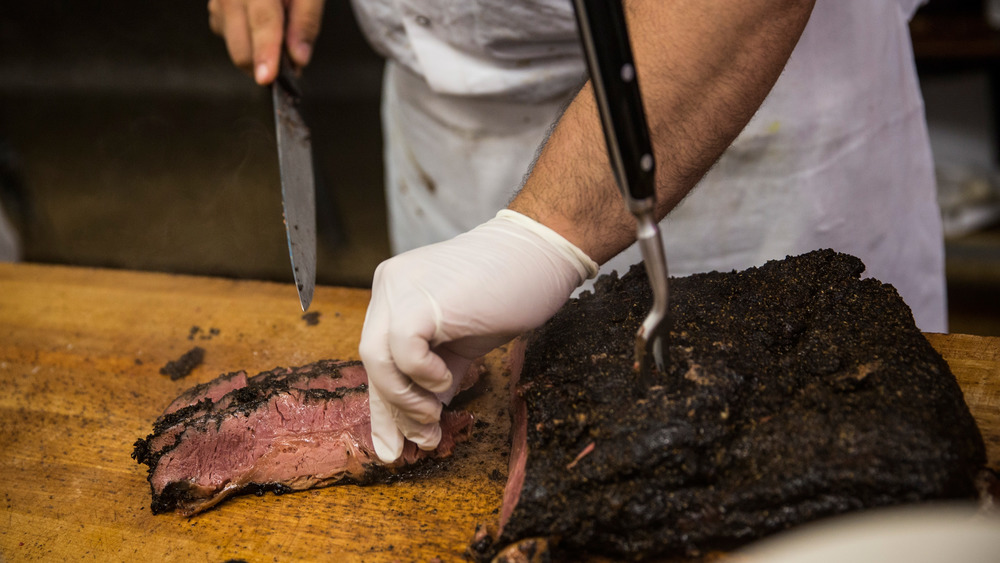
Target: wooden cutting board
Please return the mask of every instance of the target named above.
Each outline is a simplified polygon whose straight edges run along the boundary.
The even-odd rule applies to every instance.
[[[318,286],[310,312],[318,314],[315,319],[303,318],[293,285],[81,268],[0,264],[0,529],[0,561],[40,560],[261,561],[317,560],[346,561],[459,561],[477,523],[495,518],[506,476],[507,449],[506,374],[502,351],[488,358],[489,372],[463,402],[479,419],[475,438],[451,460],[408,482],[364,487],[340,486],[282,496],[239,497],[191,520],[172,514],[153,516],[148,509],[150,495],[144,468],[129,458],[134,440],[147,434],[160,411],[185,388],[238,368],[254,373],[278,366],[300,365],[324,358],[355,359],[369,291]],[[998,466],[1000,452],[1000,339],[958,335],[927,335],[952,366],[987,440],[991,465]],[[184,379],[173,381],[158,369],[197,345],[205,350],[204,363]]]

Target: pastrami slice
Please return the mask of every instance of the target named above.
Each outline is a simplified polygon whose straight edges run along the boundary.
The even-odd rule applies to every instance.
[[[183,408],[197,404],[206,399],[213,403],[233,390],[247,386],[247,379],[245,371],[238,371],[222,375],[208,382],[197,385],[185,391],[165,409],[161,417],[175,412]]]
[[[155,514],[175,510],[186,515],[197,514],[236,494],[265,491],[286,492],[341,483],[368,483],[389,479],[424,459],[450,456],[455,445],[471,436],[473,417],[469,413],[444,410],[441,417],[442,439],[437,449],[425,452],[407,441],[401,459],[390,465],[380,463],[372,446],[366,375],[360,362],[323,361],[293,368],[277,368],[254,376],[214,401],[206,390],[219,389],[239,377],[227,374],[226,381],[187,392],[188,399],[201,395],[202,400],[161,416],[149,437],[137,441],[133,457],[149,467],[149,480],[153,497],[152,508]]]

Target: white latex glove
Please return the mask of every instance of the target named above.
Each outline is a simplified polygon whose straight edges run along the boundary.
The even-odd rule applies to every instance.
[[[596,274],[598,265],[558,233],[515,211],[503,210],[493,219],[468,232],[444,242],[412,250],[383,262],[375,272],[372,296],[364,324],[359,351],[368,374],[372,433],[375,450],[382,462],[391,463],[400,457],[406,437],[426,451],[437,447],[442,434],[438,423],[443,402],[449,402],[472,361],[525,331],[541,325],[558,310],[581,283]]]

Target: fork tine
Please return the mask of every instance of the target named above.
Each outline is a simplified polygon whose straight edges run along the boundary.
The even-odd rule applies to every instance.
[[[643,256],[653,295],[653,305],[636,334],[636,360],[641,374],[647,374],[651,372],[650,358],[660,372],[665,371],[665,351],[669,334],[668,303],[669,297],[667,263],[658,225],[649,213],[639,217],[637,241]]]
[[[641,325],[636,335],[635,356],[638,370],[643,374],[651,373],[653,365],[661,373],[665,371],[665,350],[668,343],[669,330],[667,319],[654,307]]]

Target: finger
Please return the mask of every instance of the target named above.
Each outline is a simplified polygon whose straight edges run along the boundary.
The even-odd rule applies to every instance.
[[[398,325],[389,329],[388,341],[390,353],[398,370],[406,375],[423,388],[433,392],[443,392],[451,388],[454,379],[444,360],[430,349],[430,341],[435,332],[433,319],[421,321],[422,326]],[[420,315],[415,318],[426,319],[432,315]]]
[[[220,10],[216,19],[221,31],[219,32],[223,37],[230,57],[235,66],[248,74],[252,74],[253,53],[250,40],[250,33],[245,10],[241,4],[219,2]]]
[[[384,401],[401,413],[414,421],[421,424],[435,423],[440,419],[441,403],[431,392],[418,385],[394,368],[384,370],[373,378],[369,370],[369,384],[377,387]]]
[[[384,264],[377,267],[373,280],[373,292],[363,325],[359,352],[368,373],[370,393],[375,402],[372,406],[373,440],[381,440],[386,451],[384,459],[392,456],[396,443],[392,442],[393,436],[384,422],[385,412],[389,413],[393,422],[391,426],[409,437],[422,449],[433,449],[440,441],[440,429],[437,424],[440,418],[441,404],[430,392],[419,386],[398,370],[389,345],[389,334],[391,325],[390,308],[383,297],[390,292],[383,282]]]
[[[422,450],[433,450],[440,443],[441,435],[439,421],[442,404],[426,391],[406,379],[406,388],[399,389],[400,381],[394,381],[392,386],[387,390],[374,383],[370,377],[369,395],[372,424],[373,443],[376,447],[376,452],[383,461],[393,461],[401,455],[403,437],[412,441]],[[409,414],[416,413],[416,417]]]
[[[426,424],[417,422],[410,419],[401,413],[397,412],[395,420],[397,426],[404,437],[413,442],[422,450],[434,450],[440,442],[441,438],[441,431],[440,424],[436,422]]]
[[[280,0],[252,0],[248,3],[246,16],[250,32],[250,40],[253,56],[253,75],[258,84],[264,85],[272,82],[277,74],[282,41],[284,22],[284,12]]]
[[[311,57],[316,39],[320,31],[325,0],[295,0],[289,5],[286,43],[288,51],[294,63],[299,67],[303,67],[307,65]]]
[[[221,36],[223,29],[222,25],[224,20],[224,17],[222,13],[222,6],[220,0],[209,0],[208,4],[209,20],[209,26],[213,33]]]
[[[391,463],[395,461],[401,456],[404,444],[403,435],[398,429],[390,406],[385,403],[374,386],[368,387],[372,434],[372,440],[376,454],[383,463]]]
[[[381,305],[378,294],[374,294],[368,309],[363,327],[359,352],[368,375],[370,386],[377,388],[383,401],[415,421],[425,424],[439,421],[441,403],[429,391],[417,385],[397,368],[392,354],[390,350],[386,333],[390,323],[387,309]]]

